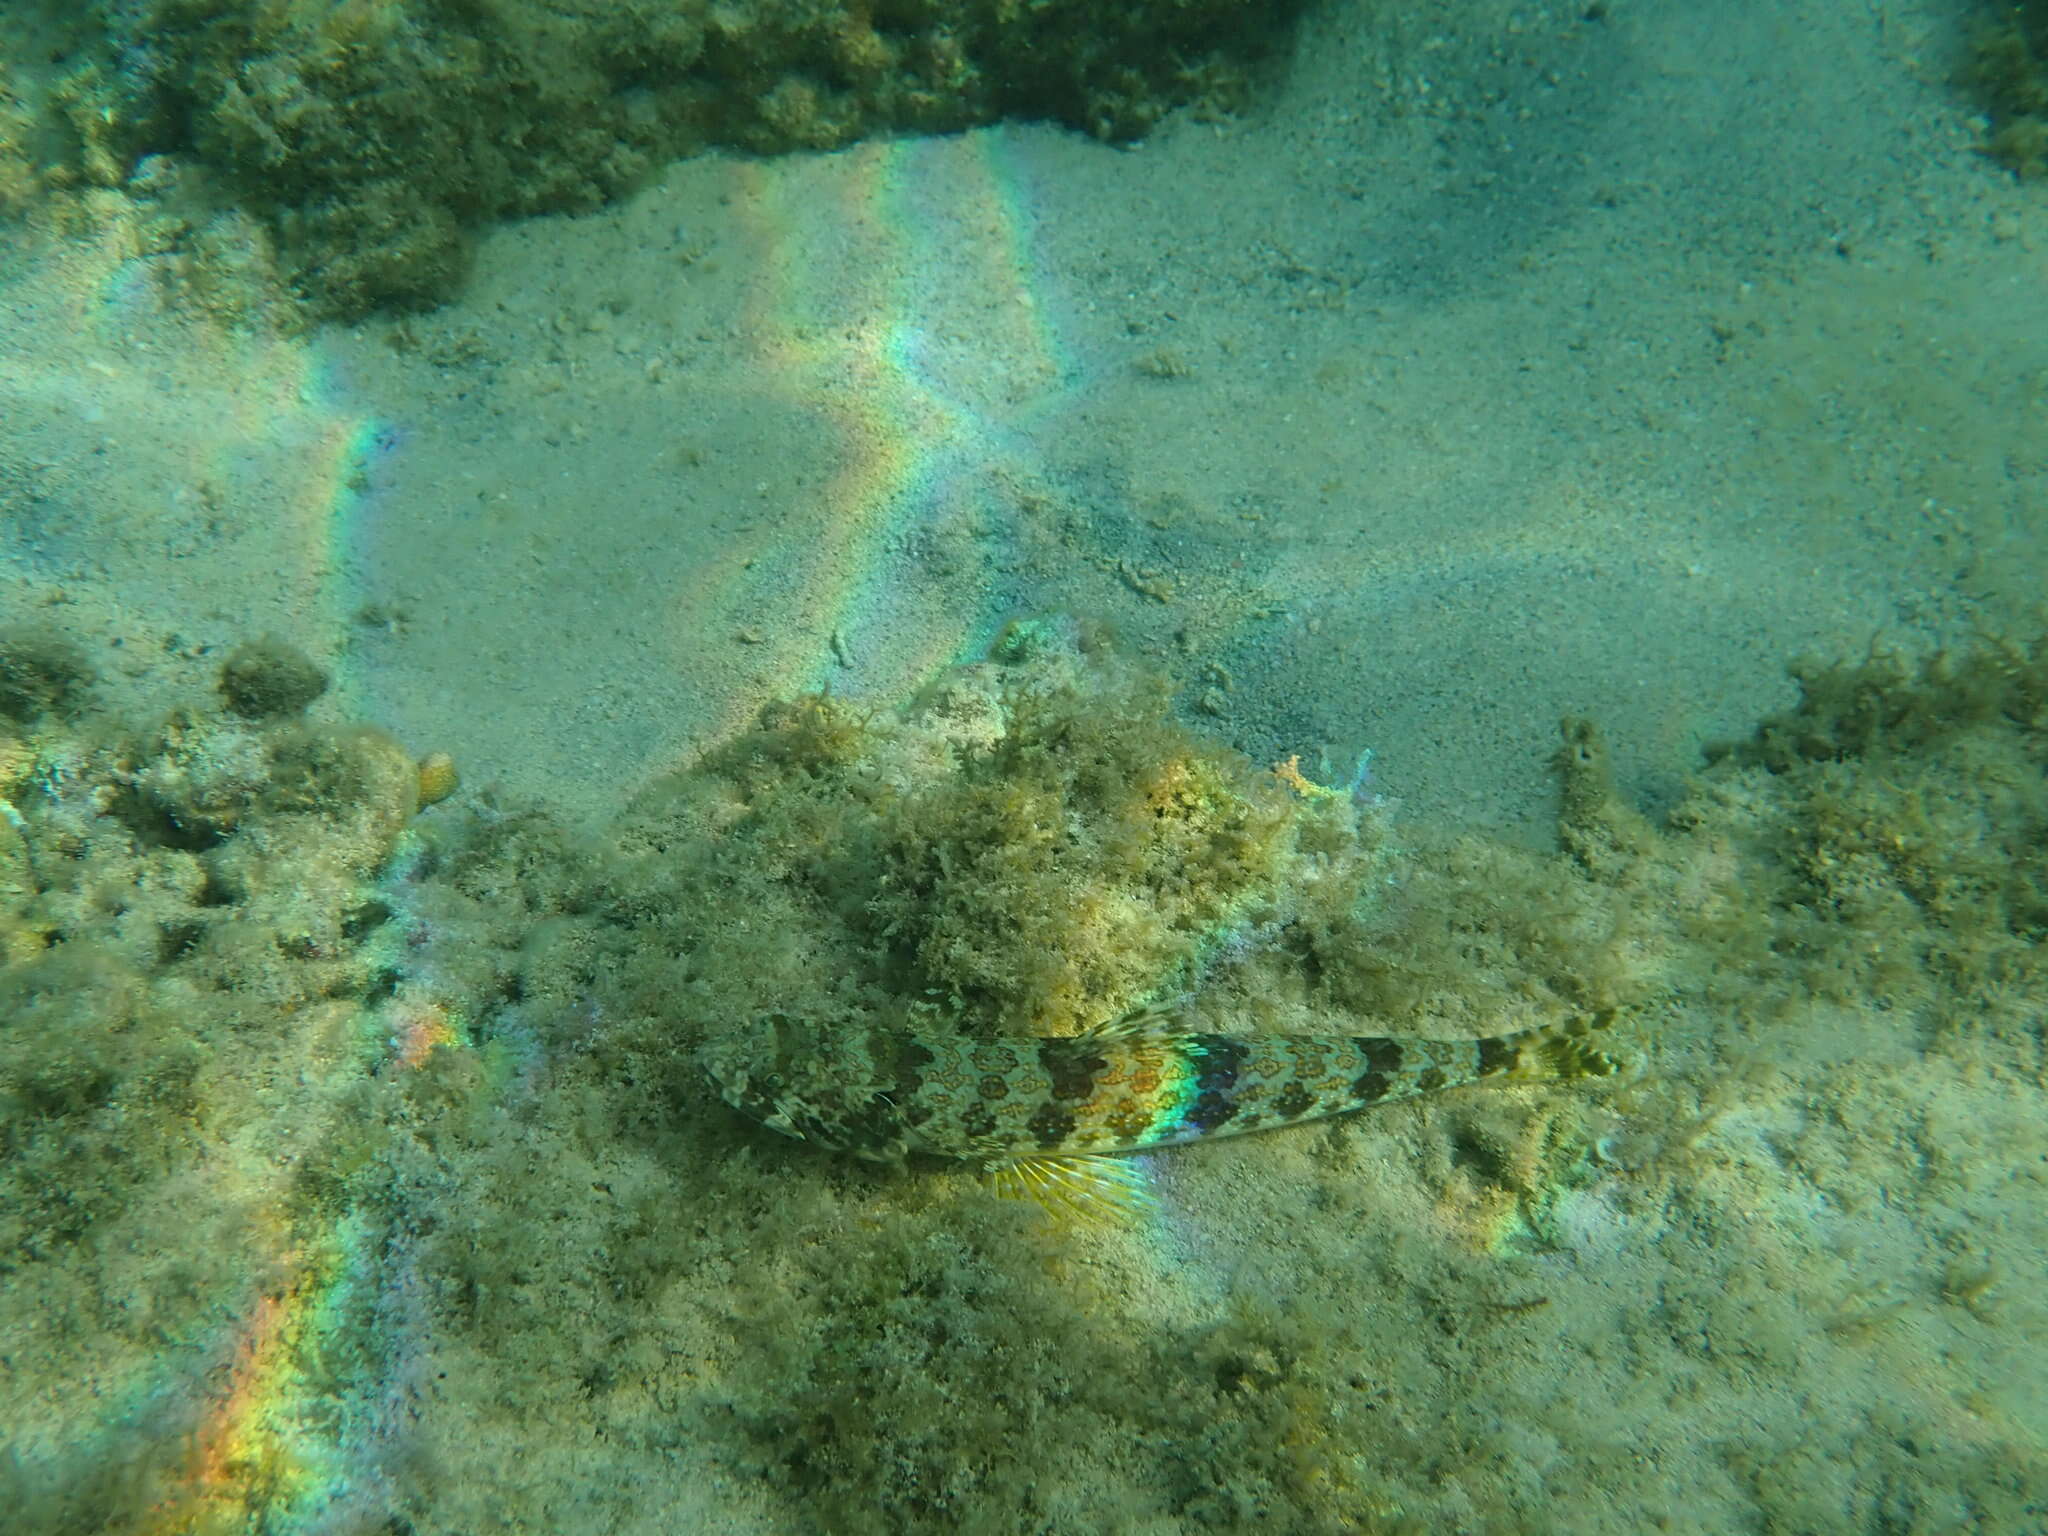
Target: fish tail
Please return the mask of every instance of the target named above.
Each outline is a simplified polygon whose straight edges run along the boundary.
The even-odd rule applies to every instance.
[[[1617,1015],[1614,1009],[1602,1009],[1561,1023],[1527,1030],[1506,1037],[1504,1043],[1512,1047],[1515,1055],[1506,1075],[1521,1080],[1565,1081],[1614,1075],[1622,1065],[1617,1057],[1599,1048],[1594,1037],[1613,1023]]]

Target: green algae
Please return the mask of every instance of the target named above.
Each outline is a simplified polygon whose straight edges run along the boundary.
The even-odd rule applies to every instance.
[[[297,648],[272,636],[239,645],[221,668],[220,686],[222,697],[234,713],[254,720],[297,715],[328,689],[328,674]]]
[[[362,1096],[375,1048],[363,1038],[361,1000],[376,988],[387,938],[372,882],[389,865],[413,811],[413,764],[389,737],[362,728],[279,723],[263,727],[192,705],[142,725],[73,710],[41,711],[18,731],[0,727],[0,797],[9,809],[15,849],[0,852],[0,1264],[10,1349],[4,1500],[23,1530],[205,1529],[202,1467],[218,1407],[198,1382],[232,1378],[229,1321],[283,1306],[326,1262],[322,1224],[304,1220],[308,1192],[337,1199],[365,1160],[336,1127],[355,1116],[357,1142],[381,1142],[386,1108]],[[293,1462],[288,1436],[261,1437],[238,1496],[249,1519],[256,1503],[290,1506],[267,1478]],[[119,1386],[95,1410],[60,1405],[48,1394],[102,1372]],[[285,1328],[278,1348],[289,1359],[315,1347],[317,1328]]]
[[[62,635],[45,629],[14,627],[0,633],[0,716],[31,725],[47,714],[65,714],[75,711],[86,700],[95,672],[81,650]]]
[[[1966,76],[1991,116],[1991,131],[1983,149],[2024,180],[2048,175],[2048,4],[2041,0],[2022,0],[1985,7],[1972,40]]]
[[[1256,62],[1284,36],[1295,7],[1212,0],[1102,5],[1083,0],[822,4],[809,0],[286,0],[151,0],[139,5],[103,3],[42,113],[67,147],[44,168],[45,179],[122,186],[184,206],[171,238],[199,260],[232,258],[237,242],[214,227],[236,207],[261,219],[290,284],[316,315],[345,316],[432,304],[451,295],[467,268],[470,232],[493,218],[594,208],[632,189],[669,161],[716,146],[763,154],[836,147],[886,132],[949,132],[1006,118],[1049,118],[1111,140],[1140,138],[1172,107],[1198,101],[1225,107],[1245,100]],[[0,138],[0,209],[8,198],[7,137]],[[0,137],[9,129],[0,80]]]
[[[1975,1115],[1967,1161],[1926,1150],[1962,1136],[1949,1075],[2008,1075],[2039,1056],[2045,670],[2036,644],[1805,672],[1806,703],[1719,758],[1661,827],[1619,801],[1594,727],[1566,723],[1556,852],[1410,828],[1392,845],[1381,808],[1296,789],[1178,725],[1158,684],[1085,631],[1052,625],[1013,637],[893,711],[816,696],[777,705],[583,839],[542,815],[473,802],[410,825],[405,758],[370,733],[184,708],[147,728],[90,719],[8,736],[3,783],[40,855],[0,863],[9,1162],[11,1393],[90,1372],[186,1371],[146,1415],[60,1416],[6,1465],[49,1529],[133,1529],[173,1508],[194,1528],[255,1528],[289,1510],[322,1437],[259,1436],[210,1504],[195,1493],[189,1451],[207,1419],[205,1318],[304,1293],[332,1300],[283,1344],[297,1416],[354,1459],[364,1527],[454,1532],[543,1510],[560,1529],[631,1528],[664,1517],[753,1529],[1519,1531],[1537,1505],[1569,1521],[1624,1500],[1636,1529],[1682,1516],[1674,1495],[1627,1481],[1648,1433],[1825,1375],[1849,1405],[1751,1426],[1711,1495],[1731,1517],[1852,1528],[1949,1512],[2016,1529],[2048,1495],[1992,1385],[1978,1385],[1978,1449],[1933,1465],[1898,1448],[1933,1426],[1899,1317],[1932,1307],[1995,1339],[2003,1320],[1995,1223],[1964,1253],[1936,1214],[1999,1199],[2001,1112]],[[959,1176],[893,1175],[828,1159],[728,1114],[694,1067],[695,1045],[774,1008],[851,1021],[910,1015],[968,1030],[1067,1028],[1167,989],[1214,1028],[1471,1029],[1597,1005],[1629,1012],[1639,1070],[1606,1104],[1554,1091],[1453,1099],[1175,1157],[1173,1191],[1199,1260],[1164,1233],[1079,1237]],[[1886,1290],[1856,1242],[1761,1219],[1787,1183],[1822,1190],[1833,1208],[1915,1212],[1910,1263],[1937,1277],[1924,1300]],[[1766,1161],[1730,1126],[1781,1112],[1773,1084],[1790,1072],[1826,1115],[1781,1131],[1785,1162]],[[292,1154],[268,1184],[195,1184],[195,1169],[281,1149]],[[385,1401],[404,1403],[402,1434],[355,1431]],[[96,1455],[124,1468],[116,1497],[92,1480]],[[1625,1274],[1619,1297],[1589,1302],[1589,1278]]]

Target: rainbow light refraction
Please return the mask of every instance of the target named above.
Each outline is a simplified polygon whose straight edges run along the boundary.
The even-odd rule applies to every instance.
[[[741,323],[759,380],[830,437],[830,464],[805,544],[754,550],[787,566],[800,599],[770,692],[823,687],[849,652],[861,659],[863,684],[888,697],[982,646],[1004,602],[978,575],[943,591],[907,551],[919,530],[971,519],[1002,521],[1001,487],[1040,479],[1033,429],[1071,395],[1081,373],[1060,347],[1057,307],[1036,264],[1027,173],[1002,130],[951,141],[876,143],[827,160],[738,167],[759,255]],[[87,1413],[104,1436],[145,1435],[170,1422],[177,1449],[152,1472],[151,1529],[315,1529],[375,1490],[390,1435],[375,1419],[420,1352],[398,1325],[406,1269],[389,1232],[341,1199],[311,1200],[294,1184],[295,1160],[355,1113],[352,1092],[368,1078],[417,1072],[443,1051],[478,1053],[487,1083],[500,1089],[527,1063],[509,1047],[476,1047],[457,982],[424,973],[418,953],[389,956],[395,991],[374,1001],[336,996],[296,1016],[278,1064],[294,1085],[293,1123],[207,1152],[208,1196],[235,1219],[238,1244],[206,1323],[131,1367]],[[60,298],[34,323],[95,338],[98,360],[68,375],[28,358],[0,358],[0,390],[132,417],[137,435],[167,418],[164,478],[237,514],[251,505],[265,601],[285,604],[303,646],[343,669],[338,696],[353,710],[364,693],[346,631],[362,601],[353,577],[392,502],[368,489],[365,468],[401,446],[396,429],[359,402],[316,343],[251,327],[193,325],[182,339],[180,416],[163,408],[158,362],[124,345],[124,334],[156,300],[128,245],[110,236],[102,249],[81,248]],[[392,914],[373,943],[396,946],[412,924],[410,859],[401,852],[380,884]],[[219,604],[219,577],[169,564],[158,596]],[[734,702],[734,720],[750,715],[759,697]]]
[[[0,358],[0,409],[48,411],[80,432],[105,434],[98,450],[126,476],[40,549],[31,537],[10,546],[32,578],[60,576],[69,560],[130,564],[105,577],[120,599],[121,633],[217,634],[264,623],[265,604],[282,604],[308,647],[331,654],[350,601],[343,548],[359,465],[378,434],[376,424],[326,386],[314,346],[261,325],[196,319],[164,300],[163,265],[140,257],[132,213],[109,201],[93,223],[8,270],[7,296],[17,325],[54,341]],[[351,1483],[350,1458],[332,1427],[335,1384],[319,1368],[321,1347],[376,1251],[353,1215],[310,1212],[292,1198],[295,1157],[344,1113],[345,1093],[391,1052],[378,1038],[373,1008],[330,998],[293,1013],[275,1064],[296,1084],[292,1122],[268,1120],[262,1104],[201,1104],[193,1123],[240,1128],[209,1139],[184,1203],[200,1214],[185,1241],[207,1288],[206,1323],[188,1331],[108,1335],[100,1379],[23,1445],[97,1463],[97,1482],[119,1485],[124,1530],[291,1529],[342,1497]],[[223,579],[222,560],[258,577],[257,588]]]
[[[865,680],[879,692],[891,693],[976,649],[994,618],[987,589],[937,591],[913,569],[904,552],[915,529],[975,515],[990,476],[1037,477],[1028,429],[1067,393],[1077,373],[1062,353],[1034,261],[1024,178],[999,130],[956,141],[875,143],[805,170],[749,168],[743,208],[762,266],[750,292],[743,329],[757,348],[761,375],[825,422],[836,438],[836,467],[823,489],[821,546],[778,553],[810,573],[801,627],[834,642],[791,659],[784,689],[817,688],[830,680],[840,646],[870,660]],[[818,219],[812,196],[832,197],[834,217]]]

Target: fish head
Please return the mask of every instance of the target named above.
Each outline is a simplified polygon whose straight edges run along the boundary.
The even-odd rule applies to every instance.
[[[749,1025],[727,1031],[706,1045],[700,1055],[705,1070],[727,1103],[749,1117],[796,1137],[804,1133],[791,1121],[790,1108],[814,1082],[819,1064],[820,1032],[816,1024],[780,1013],[761,1016]]]

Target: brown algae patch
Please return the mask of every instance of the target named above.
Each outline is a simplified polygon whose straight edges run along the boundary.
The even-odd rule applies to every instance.
[[[1721,756],[1661,826],[1616,798],[1596,728],[1566,724],[1556,852],[1400,826],[1367,799],[1311,793],[1184,730],[1156,684],[1079,626],[1027,625],[898,709],[798,699],[649,789],[596,839],[475,794],[413,821],[420,766],[375,733],[187,708],[146,729],[57,715],[0,726],[0,789],[27,830],[0,829],[0,964],[16,1242],[6,1290],[9,1422],[41,1426],[8,1464],[8,1492],[54,1529],[134,1529],[169,1510],[236,1521],[318,1511],[442,1532],[543,1517],[566,1529],[672,1520],[738,1530],[1527,1530],[1533,1517],[1595,1533],[1685,1522],[1853,1529],[1912,1517],[2022,1529],[2045,1502],[2035,1385],[2012,1365],[2048,1321],[2023,1285],[2048,1242],[2039,1173],[2048,667],[2038,644],[1803,672],[1806,704]],[[1611,1007],[1634,1071],[1602,1096],[1532,1087],[1430,1101],[1162,1158],[1170,1221],[1140,1233],[1080,1234],[941,1171],[865,1169],[762,1132],[719,1103],[697,1053],[777,1010],[822,1028],[902,1021],[969,1034],[1067,1034],[1165,992],[1227,1033],[1348,1027],[1455,1038]],[[164,1384],[112,1416],[70,1382]],[[205,1438],[226,1402],[259,1402],[232,1441]]]

